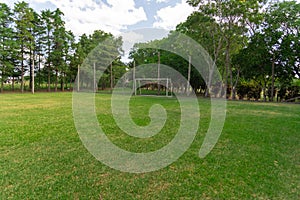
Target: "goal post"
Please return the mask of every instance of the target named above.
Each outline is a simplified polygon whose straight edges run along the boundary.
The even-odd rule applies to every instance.
[[[143,95],[143,93],[142,89],[145,88],[146,88],[148,91],[150,87],[153,91],[156,86],[157,86],[157,89],[161,91],[161,87],[162,85],[165,89],[165,96],[170,97],[172,97],[173,93],[173,86],[172,82],[170,78],[135,78],[133,82],[133,86],[134,94],[137,95]]]

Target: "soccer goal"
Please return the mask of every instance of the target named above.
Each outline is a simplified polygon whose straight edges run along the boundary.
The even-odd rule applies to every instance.
[[[134,94],[137,95],[164,95],[168,97],[172,97],[173,90],[173,86],[172,82],[170,78],[136,78],[135,80],[134,78],[133,86]]]

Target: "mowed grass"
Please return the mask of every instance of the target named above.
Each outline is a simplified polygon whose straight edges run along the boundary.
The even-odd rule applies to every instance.
[[[80,140],[75,128],[72,115],[72,93],[42,93],[34,95],[26,94],[12,94],[0,95],[0,199],[300,199],[300,105],[288,104],[238,102],[228,102],[226,123],[219,141],[211,153],[203,159],[198,158],[198,153],[210,121],[210,103],[208,99],[199,99],[201,118],[200,127],[196,137],[188,151],[177,161],[165,168],[154,172],[139,174],[124,173],[110,168],[95,159],[85,148]],[[130,102],[131,108],[130,112],[135,122],[140,125],[147,125],[150,121],[148,111],[151,105],[159,103],[166,108],[168,115],[167,123],[159,134],[149,139],[137,139],[129,136],[122,132],[114,122],[110,109],[110,94],[97,94],[96,99],[96,110],[99,121],[103,129],[114,143],[126,150],[136,152],[146,152],[153,151],[162,147],[170,142],[178,129],[180,114],[179,105],[175,98],[149,97],[133,97]]]

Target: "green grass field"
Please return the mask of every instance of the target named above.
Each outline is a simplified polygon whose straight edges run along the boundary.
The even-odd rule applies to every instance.
[[[228,102],[226,123],[219,141],[211,153],[203,159],[198,158],[198,153],[208,127],[210,119],[210,103],[208,99],[199,99],[201,114],[200,128],[194,142],[186,153],[176,162],[165,168],[151,173],[137,174],[124,173],[110,168],[96,160],[85,148],[80,140],[75,128],[72,116],[72,93],[41,93],[33,95],[27,94],[0,94],[0,199],[294,199],[300,199],[300,105],[290,104],[257,103],[243,102]],[[114,122],[110,110],[110,96],[106,94],[98,94],[96,98],[98,118],[104,130],[112,141],[119,146],[130,151],[143,152],[153,151],[166,145],[174,136],[180,115],[178,103],[174,98],[140,97],[133,97],[131,101],[131,113],[135,122],[141,125],[146,125],[150,122],[147,113],[151,104],[160,103],[168,110],[168,120],[162,132],[152,138],[144,140],[130,137],[120,131]]]

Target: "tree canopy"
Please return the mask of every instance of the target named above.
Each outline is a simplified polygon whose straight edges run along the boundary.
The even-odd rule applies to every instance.
[[[121,62],[122,50],[122,38],[118,38],[101,30],[97,30],[90,35],[84,34],[76,39],[73,33],[65,28],[64,13],[59,9],[51,10],[47,9],[37,12],[30,8],[27,2],[17,2],[12,9],[4,3],[0,3],[0,72],[1,90],[15,90],[16,84],[21,92],[28,90],[34,85],[39,89],[45,89],[49,91],[55,91],[73,87],[77,73],[88,73],[83,65],[96,65],[97,69],[104,68],[103,64],[111,64],[111,68],[105,70],[103,75],[98,84],[101,89],[112,87],[128,68],[133,67],[133,61],[137,65],[160,62],[173,68],[189,79],[191,85],[195,91],[205,96],[209,96],[211,92],[208,89],[209,82],[212,78],[214,69],[218,69],[222,75],[224,86],[227,90],[227,97],[233,99],[262,99],[273,101],[276,96],[279,101],[299,96],[300,60],[300,28],[300,4],[295,1],[277,1],[255,0],[244,1],[238,0],[214,0],[210,1],[200,0],[186,0],[191,5],[197,9],[183,22],[178,24],[174,32],[170,32],[167,38],[142,44],[135,44],[130,53],[131,63],[126,64]],[[184,34],[196,41],[208,52],[212,59],[206,77],[202,77],[192,66],[190,77],[188,75],[190,61],[172,53],[161,49],[145,48],[149,44],[163,45],[167,40],[172,39],[176,32]],[[193,54],[187,46],[177,47],[189,55]],[[97,45],[105,41],[111,43],[102,48]],[[103,63],[99,63],[99,56],[104,56]],[[36,76],[35,83],[32,76]]]
[[[20,91],[29,90],[34,83],[37,89],[43,89],[47,88],[47,91],[57,91],[59,87],[62,91],[66,88],[72,87],[78,71],[78,67],[81,66],[88,55],[98,44],[109,38],[111,38],[118,43],[120,51],[120,38],[115,38],[112,34],[99,30],[95,30],[93,34],[89,35],[83,34],[77,41],[72,31],[65,28],[64,13],[59,9],[51,10],[47,9],[37,13],[25,1],[16,3],[12,9],[2,2],[0,5],[0,71],[1,91],[3,92],[4,88],[4,83],[9,83],[8,89],[15,90],[15,82],[20,84]],[[120,62],[119,56],[113,64],[115,74],[120,74],[119,70],[124,71],[126,65]],[[37,82],[33,83],[32,78],[33,74],[37,78]],[[109,87],[111,85],[98,83],[105,87]],[[107,72],[109,79],[111,74]],[[114,76],[115,80],[119,77]]]

